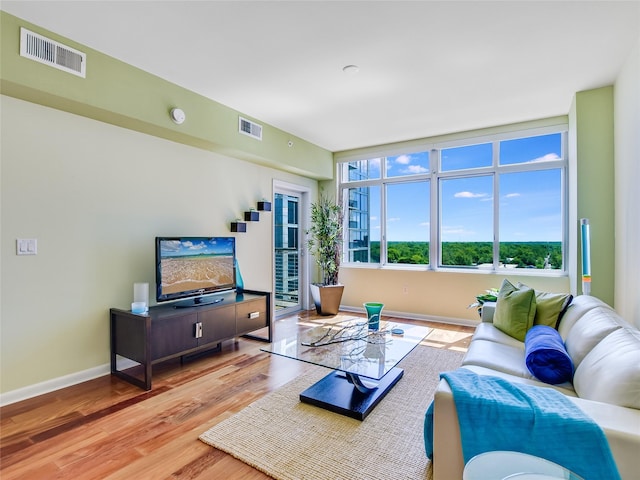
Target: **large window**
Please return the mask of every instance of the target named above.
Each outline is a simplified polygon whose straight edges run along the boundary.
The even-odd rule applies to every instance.
[[[340,186],[346,210],[345,262],[379,265],[403,264],[417,268],[520,269],[565,271],[564,250],[566,230],[566,127],[514,133],[425,145],[414,152],[368,158],[340,163]]]

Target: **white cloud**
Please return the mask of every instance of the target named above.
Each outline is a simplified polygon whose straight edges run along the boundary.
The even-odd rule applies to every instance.
[[[387,219],[387,222],[396,222],[401,220],[400,217],[391,217]]]
[[[554,161],[560,159],[560,157],[555,153],[549,153],[542,156],[528,161],[527,163],[533,163],[550,161]]]
[[[455,198],[484,198],[488,196],[488,194],[484,193],[474,193],[466,191],[462,191],[464,192],[459,192],[455,194],[454,195]]]
[[[416,174],[428,172],[428,169],[420,165],[409,165],[407,168],[402,170],[402,173],[412,174]]]
[[[506,195],[505,194],[504,198],[512,198],[519,197],[522,195],[519,193],[511,193]]]
[[[188,246],[188,249],[191,250],[200,250],[206,248],[206,246],[204,242],[201,242],[197,244],[191,244],[191,242],[185,242],[185,246]],[[187,243],[189,244],[191,245],[187,245]]]
[[[408,155],[404,154],[406,155],[401,155],[396,158],[396,163],[404,165],[407,165],[411,163],[411,159],[410,155]]]

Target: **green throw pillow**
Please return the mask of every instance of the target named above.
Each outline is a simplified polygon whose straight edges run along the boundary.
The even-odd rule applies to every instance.
[[[546,325],[556,329],[560,320],[574,297],[570,294],[544,292],[535,290],[536,302],[536,311],[534,321],[534,325]],[[518,283],[518,288],[526,287],[526,285]]]
[[[499,292],[493,322],[494,326],[505,333],[518,340],[524,342],[527,331],[532,327],[536,310],[536,304],[535,291],[527,286],[517,287],[506,279],[503,282]]]

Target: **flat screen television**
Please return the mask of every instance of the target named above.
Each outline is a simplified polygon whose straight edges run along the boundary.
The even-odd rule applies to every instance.
[[[156,237],[156,302],[163,302],[186,299],[182,301],[173,303],[175,307],[191,307],[201,305],[208,305],[223,300],[220,296],[214,294],[236,289],[235,256],[235,237]]]

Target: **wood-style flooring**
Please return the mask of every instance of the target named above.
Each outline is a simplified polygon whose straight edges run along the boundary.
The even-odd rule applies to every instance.
[[[0,411],[0,476],[1,480],[24,479],[144,479],[265,479],[269,477],[234,458],[199,441],[198,436],[215,424],[236,413],[252,402],[303,373],[311,367],[305,363],[260,352],[261,342],[241,338],[223,343],[222,351],[181,364],[177,359],[153,367],[153,390],[145,391],[114,377],[107,376],[3,407]],[[466,350],[473,330],[469,327],[416,321],[434,328],[424,343],[439,348]],[[275,338],[284,338],[294,331],[325,320],[311,311],[298,313],[275,322]],[[412,323],[412,321],[384,316],[384,320]]]

